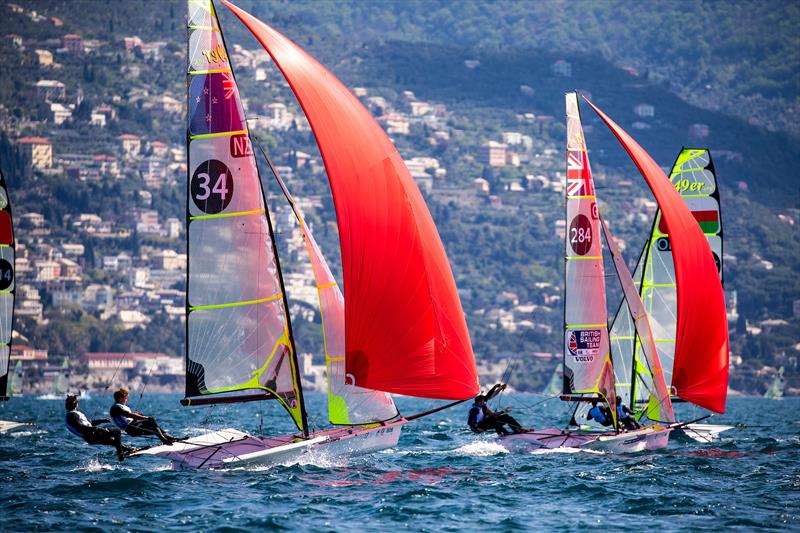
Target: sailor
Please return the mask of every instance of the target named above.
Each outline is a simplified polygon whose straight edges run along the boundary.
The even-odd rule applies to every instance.
[[[66,428],[75,435],[82,438],[86,442],[93,445],[98,444],[102,444],[114,446],[117,452],[118,461],[121,461],[130,453],[136,449],[122,444],[120,430],[113,428],[97,427],[101,424],[110,423],[110,418],[98,419],[90,421],[83,413],[78,410],[79,402],[77,396],[71,395],[66,398],[65,405],[66,412],[65,419]]]
[[[613,422],[610,411],[607,406],[598,406],[596,398],[592,402],[592,406],[587,415],[587,420],[594,420],[603,426],[611,426]]]
[[[120,429],[125,431],[129,436],[155,436],[160,439],[163,444],[168,445],[172,445],[177,439],[166,433],[163,429],[159,427],[155,419],[134,411],[126,405],[128,400],[129,392],[126,388],[122,387],[113,393],[115,402],[110,409],[110,415],[112,420]]]
[[[468,417],[468,424],[471,430],[476,433],[481,433],[485,431],[494,429],[498,435],[508,435],[509,431],[505,427],[506,423],[514,434],[524,431],[520,424],[511,416],[507,413],[511,411],[511,408],[506,408],[499,412],[495,412],[490,409],[486,402],[498,394],[506,388],[506,384],[496,384],[487,394],[476,396],[473,404],[470,409]]]
[[[634,418],[635,413],[630,408],[623,404],[620,396],[617,396],[616,400],[617,410],[617,417],[621,426],[629,430],[641,429],[641,427],[637,420]]]

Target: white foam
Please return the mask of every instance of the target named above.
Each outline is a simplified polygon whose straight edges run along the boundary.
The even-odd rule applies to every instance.
[[[94,457],[83,462],[71,470],[74,472],[79,472],[96,473],[104,471],[108,471],[124,469],[129,470],[118,464],[110,464],[102,462],[98,457]]]
[[[507,449],[497,442],[482,441],[478,441],[463,446],[453,451],[456,455],[473,456],[489,456],[504,453],[510,453]]]

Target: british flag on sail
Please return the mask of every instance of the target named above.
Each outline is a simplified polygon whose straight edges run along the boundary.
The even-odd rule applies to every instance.
[[[592,183],[589,172],[586,171],[586,151],[569,151],[567,155],[567,197],[584,196],[590,196],[594,195]]]

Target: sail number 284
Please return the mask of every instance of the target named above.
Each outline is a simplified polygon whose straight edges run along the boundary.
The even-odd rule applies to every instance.
[[[591,224],[589,218],[582,214],[579,214],[573,218],[569,228],[569,242],[571,247],[575,253],[582,256],[588,253],[591,249],[593,236]]]

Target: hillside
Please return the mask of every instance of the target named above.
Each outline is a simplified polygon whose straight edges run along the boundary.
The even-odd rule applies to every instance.
[[[549,186],[537,192],[521,187],[531,175],[556,183],[563,170],[563,92],[578,88],[633,134],[663,167],[669,167],[681,146],[701,143],[711,148],[720,182],[725,230],[726,291],[737,291],[739,320],[731,325],[734,354],[743,358],[734,374],[734,386],[759,393],[764,384],[763,369],[784,365],[791,385],[796,387],[799,323],[793,307],[800,296],[800,210],[796,175],[800,154],[789,112],[766,119],[762,109],[795,102],[798,94],[797,50],[791,24],[797,17],[797,6],[778,4],[762,11],[749,4],[728,2],[632,5],[625,2],[473,3],[324,3],[313,6],[288,2],[241,2],[312,52],[350,87],[364,88],[363,100],[378,115],[401,114],[409,123],[407,132],[391,134],[404,160],[432,158],[444,172],[425,195],[452,262],[478,357],[487,360],[561,351],[561,240],[554,228],[563,217],[563,195]],[[20,33],[23,47],[2,42],[6,60],[0,67],[0,112],[5,131],[0,141],[0,164],[10,184],[16,215],[41,214],[46,224],[19,235],[33,264],[77,241],[86,251],[75,259],[83,271],[81,281],[63,284],[29,278],[45,305],[42,323],[22,318],[20,330],[30,340],[59,354],[104,350],[150,350],[181,354],[183,328],[171,312],[183,305],[180,272],[166,273],[158,301],[129,293],[140,291],[127,272],[107,268],[119,254],[129,254],[138,269],[165,251],[183,253],[185,235],[148,234],[142,220],[154,212],[159,221],[184,220],[183,110],[185,84],[184,4],[150,1],[127,3],[79,0],[71,2],[18,1],[24,12],[4,11],[3,33]],[[288,169],[287,180],[295,195],[313,199],[315,208],[308,216],[336,273],[340,270],[332,204],[312,134],[300,126],[272,127],[267,119],[270,104],[278,103],[299,116],[300,110],[275,68],[255,52],[258,46],[225,9],[219,8],[228,47],[244,47],[234,58],[238,82],[251,119],[262,119],[254,130],[278,164]],[[646,215],[647,190],[623,150],[585,106],[583,117],[604,211],[627,246],[626,257],[635,260],[650,222]],[[84,301],[78,309],[54,302],[72,298],[92,284],[105,286],[132,311],[142,309],[152,322],[131,330]],[[480,162],[482,145],[510,133],[530,140],[516,163],[494,168]],[[59,170],[38,171],[25,166],[15,141],[33,134],[51,139]],[[75,104],[69,119],[57,125],[34,85],[41,79],[59,79],[66,87],[63,105]],[[124,237],[101,239],[75,224],[81,214],[95,214]],[[80,157],[119,157],[117,176],[86,174]],[[296,329],[312,340],[300,350],[319,350],[318,315],[310,323],[299,321]],[[92,43],[84,54],[63,50],[62,38],[69,31]],[[288,266],[297,269],[304,259],[289,251],[292,228],[278,227]],[[119,138],[121,134],[140,137],[142,153],[122,156]],[[438,110],[423,118],[413,116],[406,90],[419,102]],[[90,123],[95,110],[108,107],[115,115],[102,127]],[[518,378],[536,389],[548,381],[547,371]],[[52,50],[58,67],[41,65],[34,50]],[[492,196],[474,196],[474,179],[486,178]],[[283,213],[276,188],[265,179],[274,213]],[[753,22],[739,33],[725,31],[743,15]],[[125,37],[145,42],[127,51],[121,44]],[[652,107],[653,116],[636,114],[639,103]],[[310,156],[306,166],[298,164],[298,152]],[[165,144],[175,157],[155,154]]]

